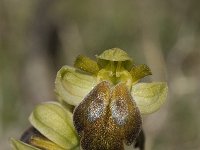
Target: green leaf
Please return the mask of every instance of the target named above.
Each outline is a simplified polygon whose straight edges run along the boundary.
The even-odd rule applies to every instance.
[[[13,150],[41,150],[39,149],[34,147],[23,142],[19,140],[14,140],[16,139],[11,138],[11,145]]]
[[[144,77],[150,75],[152,75],[150,68],[146,65],[144,64],[140,64],[142,65],[135,66],[131,69],[130,74],[131,74],[133,79],[133,83],[134,83],[138,81]]]
[[[61,147],[65,149],[72,149],[76,147],[79,145],[79,141],[76,134],[75,130],[73,126],[72,117],[72,113],[68,111],[58,103],[54,102],[48,102],[37,106],[32,113],[29,118],[29,120],[34,127],[42,134],[46,137],[53,142],[57,144]]]
[[[99,70],[99,68],[96,61],[93,60],[85,56],[79,55],[76,59],[74,65],[74,67],[78,68],[82,70],[93,74],[97,74]]]
[[[165,101],[167,96],[168,88],[166,83],[162,82],[157,82],[153,83],[139,83],[132,86],[131,95],[132,93],[133,98],[136,102],[141,112],[141,114],[149,114],[154,112],[160,108],[161,106]]]
[[[89,75],[85,72],[78,70],[72,67],[66,66],[64,66],[58,71],[55,83],[55,90],[57,94],[58,98],[58,99],[63,100],[67,103],[75,106],[79,104],[83,99],[91,90],[96,84],[96,77]]]

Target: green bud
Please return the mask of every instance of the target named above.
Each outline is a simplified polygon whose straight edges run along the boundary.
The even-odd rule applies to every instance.
[[[76,132],[74,129],[72,121],[72,113],[68,111],[58,103],[52,102],[47,102],[49,103],[44,103],[37,106],[32,113],[29,118],[29,120],[33,126],[34,127],[43,135],[47,138],[61,147],[65,149],[72,149],[76,148],[79,144],[79,141],[77,137]]]

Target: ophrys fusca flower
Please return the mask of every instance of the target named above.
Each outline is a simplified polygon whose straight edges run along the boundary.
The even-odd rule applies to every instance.
[[[64,66],[58,71],[55,83],[55,89],[57,98],[60,103],[48,103],[40,105],[34,110],[30,117],[30,121],[35,132],[28,136],[28,141],[23,139],[21,141],[13,140],[14,148],[18,150],[29,149],[39,149],[52,150],[57,149],[70,150],[74,149],[93,150],[121,150],[125,149],[126,145],[130,145],[134,143],[134,146],[138,146],[138,141],[145,136],[141,130],[142,126],[142,114],[149,114],[159,109],[166,99],[167,93],[167,85],[165,82],[139,83],[140,79],[151,74],[150,68],[146,65],[136,65],[128,55],[126,52],[118,48],[114,48],[105,51],[101,54],[96,56],[97,62],[91,59],[82,55],[78,56],[74,64],[74,67]],[[143,144],[138,147],[143,149]]]

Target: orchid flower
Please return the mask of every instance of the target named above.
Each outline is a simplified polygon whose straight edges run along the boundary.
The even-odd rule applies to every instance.
[[[58,102],[50,102],[42,104],[36,107],[29,118],[35,132],[26,137],[26,133],[21,140],[12,139],[12,144],[15,150],[36,150],[40,149],[51,150],[73,150],[77,149],[90,150],[97,150],[101,149],[108,150],[124,150],[126,146],[135,143],[141,133],[142,123],[142,116],[153,113],[159,109],[166,99],[168,90],[166,82],[141,83],[140,80],[144,77],[152,74],[150,68],[146,65],[136,65],[126,52],[118,48],[115,48],[106,50],[101,54],[96,56],[97,61],[81,55],[75,60],[74,67],[64,66],[58,71],[55,83],[55,90]]]

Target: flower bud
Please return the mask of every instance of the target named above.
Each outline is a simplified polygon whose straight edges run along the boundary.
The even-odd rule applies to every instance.
[[[51,102],[47,102],[49,103],[44,103],[37,106],[32,113],[29,118],[29,120],[33,126],[34,127],[43,135],[48,139],[55,143],[64,149],[73,149],[79,145],[79,141],[77,137],[76,132],[73,126],[72,119],[72,113],[63,108],[59,103]]]

